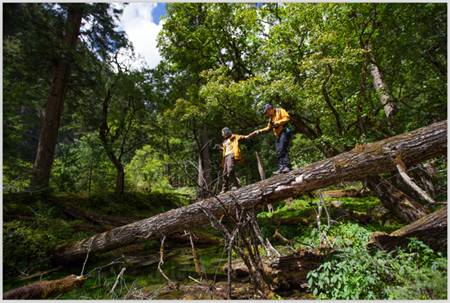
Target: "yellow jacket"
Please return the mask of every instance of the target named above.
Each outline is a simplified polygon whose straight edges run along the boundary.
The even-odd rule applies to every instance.
[[[261,132],[265,132],[269,131],[272,127],[272,123],[273,125],[275,123],[279,125],[277,127],[273,127],[273,131],[276,137],[280,137],[281,133],[283,130],[284,126],[290,119],[290,117],[287,111],[282,108],[275,108],[275,115],[274,117],[269,119],[269,121],[268,125],[264,128],[257,131]]]
[[[230,138],[229,138],[231,143],[234,157],[235,160],[237,161],[241,160],[241,152],[239,146],[239,141],[246,139],[244,137],[244,136],[236,134],[232,134]],[[222,145],[223,149],[222,158],[222,167],[223,165],[224,160],[225,156],[226,150],[225,140]]]

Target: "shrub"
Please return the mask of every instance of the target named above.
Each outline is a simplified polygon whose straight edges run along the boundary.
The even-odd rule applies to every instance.
[[[24,224],[22,221],[13,221],[4,223],[3,228],[3,263],[5,276],[11,276],[16,275],[22,272],[31,272],[41,267],[45,267],[49,265],[49,257],[54,248],[56,238],[45,230],[33,228]]]
[[[355,238],[352,243],[348,242],[348,237],[345,233],[353,228],[357,231],[361,228],[351,227],[341,227],[341,240],[335,242],[340,248],[339,253],[323,264],[317,269],[308,274],[308,284],[314,295],[326,299],[445,299],[447,290],[446,279],[447,281],[446,260],[440,253],[436,253],[422,242],[412,239],[405,250],[400,249],[390,253],[378,250],[372,253],[366,248],[367,238],[367,233],[361,230],[355,233]]]

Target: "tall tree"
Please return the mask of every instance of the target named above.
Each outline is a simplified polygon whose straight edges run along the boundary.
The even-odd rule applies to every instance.
[[[31,188],[48,188],[50,174],[55,152],[55,147],[58,141],[58,131],[60,126],[65,100],[69,92],[77,90],[77,85],[71,85],[71,80],[77,78],[82,83],[86,83],[85,75],[82,71],[86,66],[81,67],[88,56],[105,60],[114,50],[120,47],[125,43],[124,34],[116,29],[115,20],[121,11],[116,9],[112,9],[109,4],[97,3],[99,4],[63,4],[54,6],[48,5],[44,8],[55,13],[56,17],[64,21],[62,28],[55,26],[50,32],[57,32],[56,38],[41,30],[40,34],[49,39],[56,40],[57,50],[51,59],[53,66],[52,81],[44,115],[37,151],[33,167],[32,177],[30,185]],[[78,43],[82,20],[86,23],[90,23],[89,29],[81,31],[82,43]]]
[[[66,24],[61,41],[61,55],[55,60],[51,90],[47,102],[42,127],[40,133],[39,142],[33,169],[32,179],[30,184],[31,188],[47,188],[49,183],[50,173],[57,141],[58,131],[63,110],[64,101],[69,83],[71,62],[78,38],[83,14],[83,6],[79,4],[71,4],[68,7]]]
[[[143,135],[141,124],[143,123],[144,95],[142,87],[144,79],[141,72],[124,72],[120,71],[112,76],[112,80],[107,83],[102,104],[102,109],[99,127],[99,136],[106,153],[116,170],[116,177],[115,192],[123,195],[125,188],[125,180],[124,157],[128,156],[133,153],[136,149],[144,144]]]

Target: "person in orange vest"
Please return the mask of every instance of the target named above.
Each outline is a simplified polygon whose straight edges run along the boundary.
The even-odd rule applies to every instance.
[[[231,131],[228,127],[222,128],[222,135],[224,139],[222,147],[218,146],[222,151],[222,157],[223,177],[223,184],[221,194],[229,190],[230,186],[234,185],[239,188],[240,186],[240,182],[235,173],[235,162],[242,159],[240,150],[239,146],[239,142],[245,140],[249,138],[249,136],[234,134]]]
[[[266,104],[263,109],[264,114],[269,118],[268,125],[264,128],[255,131],[248,135],[247,138],[257,135],[261,133],[266,133],[272,130],[276,138],[276,151],[278,163],[278,170],[275,171],[274,174],[288,173],[290,170],[289,147],[291,142],[293,133],[292,129],[289,125],[290,117],[287,111],[281,107],[275,108],[270,104]]]

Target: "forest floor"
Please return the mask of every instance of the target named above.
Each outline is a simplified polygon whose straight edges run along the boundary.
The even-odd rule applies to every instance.
[[[126,194],[120,199],[114,194],[93,195],[89,197],[81,194],[67,195],[45,195],[10,194],[4,195],[3,212],[4,291],[40,280],[53,280],[72,274],[80,275],[84,264],[69,264],[55,268],[49,257],[56,247],[67,242],[82,239],[97,233],[191,203],[190,197],[186,195],[163,193]],[[161,268],[171,281],[176,283],[177,287],[170,287],[157,269],[160,244],[159,240],[148,240],[88,258],[83,274],[88,278],[83,286],[55,297],[62,299],[117,299],[122,298],[187,299],[225,299],[226,275],[223,268],[226,261],[226,252],[219,234],[208,225],[192,230],[202,273],[196,272],[189,239],[186,235],[180,234],[169,237],[166,241],[164,263]],[[328,216],[323,211],[321,219],[322,228],[327,234],[328,240],[334,243],[344,242],[347,248],[360,241],[355,235],[379,231],[391,232],[402,226],[381,204],[378,199],[364,194],[357,196],[347,193],[355,191],[355,185],[342,189],[335,187],[324,192],[323,199]],[[319,198],[315,197],[303,196],[296,199],[288,199],[277,204],[271,212],[267,210],[258,212],[258,220],[263,234],[281,253],[290,250],[303,251],[321,248],[316,217]],[[293,299],[318,298],[309,287],[295,288],[275,292],[280,298]],[[244,279],[234,279],[232,297],[244,299],[252,297],[251,285]],[[126,268],[114,290],[110,292],[122,268]],[[435,298],[443,298],[441,293],[429,295]],[[439,272],[446,277],[446,267]]]

